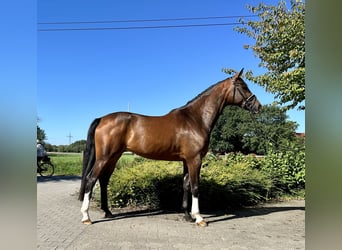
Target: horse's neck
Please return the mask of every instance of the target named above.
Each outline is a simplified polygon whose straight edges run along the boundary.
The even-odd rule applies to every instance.
[[[205,129],[209,132],[211,132],[219,116],[223,110],[226,105],[225,100],[226,93],[228,90],[224,82],[215,86],[211,90],[209,94],[202,95],[191,103],[188,108],[189,112],[196,114],[200,118]]]

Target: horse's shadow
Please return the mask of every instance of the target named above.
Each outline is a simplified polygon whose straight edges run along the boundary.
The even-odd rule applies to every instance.
[[[144,217],[149,216],[153,216],[166,214],[169,213],[162,210],[145,209],[141,209],[141,210],[130,211],[124,212],[119,212],[112,215],[114,216],[110,218],[106,218],[104,217],[101,219],[99,219],[91,222],[94,224],[112,221],[115,220],[119,220],[129,218]]]
[[[204,211],[202,215],[208,224],[216,223],[235,219],[251,217],[268,215],[273,213],[291,211],[298,210],[305,211],[305,206],[279,206],[279,203],[277,206],[257,207],[243,208],[238,210],[228,211],[212,211],[208,212]],[[130,218],[166,215],[164,216],[173,215],[178,215],[185,221],[184,216],[178,211],[153,210],[147,209],[143,209],[143,210],[123,212],[119,212],[114,214],[112,218],[104,218],[93,221],[93,224],[106,222]]]
[[[279,206],[259,207],[243,208],[243,209],[231,211],[225,212],[227,211],[220,211],[209,214],[206,216],[204,216],[209,223],[215,223],[224,221],[250,217],[263,216],[274,213],[290,211],[298,210],[302,211],[306,211],[304,206],[281,206],[277,205]]]
[[[81,177],[79,176],[75,176],[61,175],[57,175],[49,177],[44,177],[37,175],[37,181],[38,183],[51,182],[69,181],[76,181],[81,180]]]

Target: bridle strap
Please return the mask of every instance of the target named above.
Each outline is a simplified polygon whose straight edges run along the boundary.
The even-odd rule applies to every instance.
[[[252,99],[256,96],[253,94],[249,96],[245,101],[247,103],[251,101],[251,99]]]
[[[236,91],[237,90],[241,96],[243,100],[243,104],[242,105],[243,107],[247,105],[254,100],[255,102],[255,96],[256,95],[252,94],[247,98],[243,95],[240,89],[235,85],[235,81],[233,81],[234,88],[233,99],[233,103],[235,99],[235,95]]]
[[[236,89],[236,86],[234,82],[233,83],[234,87],[233,98],[233,104],[235,100]]]

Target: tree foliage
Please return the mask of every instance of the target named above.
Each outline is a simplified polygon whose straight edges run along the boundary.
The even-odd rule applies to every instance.
[[[255,40],[255,45],[244,45],[244,48],[253,50],[255,56],[261,60],[259,66],[267,69],[266,73],[256,76],[249,69],[245,75],[246,79],[250,80],[266,88],[266,91],[273,93],[278,100],[278,104],[283,104],[288,109],[297,107],[301,110],[305,109],[303,102],[305,99],[305,30],[304,26],[305,4],[302,0],[290,0],[291,10],[286,7],[286,1],[282,0],[277,6],[270,6],[263,4],[256,6],[247,5],[247,7],[252,13],[257,14],[260,20],[256,21],[247,21],[240,19],[241,26],[236,27],[235,30]],[[223,69],[227,73],[231,73],[235,71],[231,69]]]
[[[46,135],[44,130],[42,129],[37,125],[37,140],[39,140],[43,142],[45,139],[46,141]]]
[[[63,151],[66,152],[81,152],[85,150],[86,142],[86,140],[80,140],[76,141],[69,145],[65,146],[63,147],[65,147]]]
[[[54,145],[47,143],[45,144],[45,148],[47,151],[54,152],[72,152],[77,153],[81,152],[85,150],[86,140],[78,140],[69,145]]]
[[[302,143],[295,136],[295,131],[297,127],[296,123],[292,121],[287,121],[288,117],[285,110],[275,105],[264,105],[262,111],[257,116],[253,117],[247,112],[238,107],[232,106],[226,107],[223,113],[218,120],[211,134],[210,144],[209,147],[215,153],[237,152],[248,153],[265,154],[271,149],[277,151],[287,148],[292,148],[301,147]]]

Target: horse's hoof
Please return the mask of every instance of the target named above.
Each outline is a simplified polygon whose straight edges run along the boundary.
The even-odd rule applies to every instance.
[[[92,221],[88,219],[84,221],[81,222],[85,225],[89,225],[92,224]]]
[[[114,218],[114,215],[110,212],[106,212],[104,216],[104,218]]]
[[[195,222],[195,218],[194,220],[190,215],[185,215],[184,217],[185,221],[190,222]]]
[[[196,225],[202,227],[207,227],[208,226],[207,222],[206,222],[203,220],[199,222],[196,222]]]

